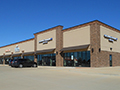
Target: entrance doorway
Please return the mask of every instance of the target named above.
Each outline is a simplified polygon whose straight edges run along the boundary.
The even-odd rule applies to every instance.
[[[37,63],[38,65],[47,66],[56,66],[56,54],[52,53],[54,54],[43,54],[37,55]]]
[[[72,52],[64,53],[63,58],[64,56],[64,66],[68,66],[79,67],[90,67],[90,51],[82,51],[78,52]]]
[[[11,59],[12,58],[8,57],[6,58],[5,59],[5,64],[9,64],[9,62]]]
[[[56,66],[56,63],[55,56],[43,56],[42,59],[42,66]]]

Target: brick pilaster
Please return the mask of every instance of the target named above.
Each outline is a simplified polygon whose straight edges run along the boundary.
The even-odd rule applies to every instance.
[[[37,35],[35,35],[34,42],[34,62],[37,62],[37,57],[36,53],[37,47]]]
[[[5,52],[3,55],[3,65],[5,65]]]
[[[62,52],[60,51],[63,47],[63,35],[62,31],[63,27],[61,26],[59,26],[56,30],[56,66],[63,66],[63,59]]]
[[[99,61],[100,63],[99,59],[99,55],[100,51],[99,53],[100,43],[100,23],[99,25],[96,21],[94,24],[93,22],[90,26],[90,45],[91,53],[90,51],[91,59],[91,67],[98,67],[99,65]],[[92,53],[92,51],[93,51],[93,52]]]

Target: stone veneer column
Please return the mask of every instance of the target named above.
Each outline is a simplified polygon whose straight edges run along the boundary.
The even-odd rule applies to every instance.
[[[37,62],[37,57],[36,53],[37,47],[37,35],[35,35],[34,42],[34,62],[38,63]]]
[[[11,59],[13,59],[13,52],[11,52]]]
[[[5,65],[5,52],[3,55],[3,65]]]
[[[99,61],[100,63],[99,59],[99,55],[100,51],[99,53],[100,43],[100,23],[99,25],[96,21],[95,23],[90,24],[90,49],[91,49],[90,53],[91,57],[90,55],[91,59],[90,58],[91,62],[91,67],[98,67],[99,65]],[[93,48],[93,53],[92,51]]]
[[[62,32],[63,26],[59,26],[56,30],[56,66],[63,66],[63,59],[62,52],[60,51],[63,47],[63,33]]]
[[[24,52],[23,50],[22,52],[21,57],[23,60],[24,56],[24,54],[23,56]]]
[[[120,66],[120,53],[116,52],[113,52],[109,54],[113,55],[112,56],[112,66]]]

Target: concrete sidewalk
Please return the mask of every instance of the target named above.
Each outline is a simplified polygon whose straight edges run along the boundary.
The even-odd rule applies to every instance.
[[[96,67],[98,68],[94,67],[59,67],[45,66],[38,66],[38,68],[46,69],[44,68],[48,69],[52,69],[57,70],[67,71],[75,73],[86,74],[90,74],[88,75],[92,74],[91,75],[93,74],[100,75],[105,75],[116,76],[120,76],[120,66],[112,67]]]
[[[99,68],[86,68],[76,69],[72,72],[82,73],[85,74],[89,74],[90,76],[90,74],[103,75],[116,76],[120,76],[120,67],[101,67]]]
[[[59,71],[64,72],[62,71],[68,72],[82,74],[97,75],[103,75],[116,76],[120,76],[120,66],[112,67],[96,67],[98,68],[94,67],[62,67],[48,66],[38,66],[37,70],[38,69],[48,69],[56,71]],[[10,66],[6,65],[0,65],[0,66],[4,66],[12,68]],[[28,68],[26,69],[30,69],[32,68]]]

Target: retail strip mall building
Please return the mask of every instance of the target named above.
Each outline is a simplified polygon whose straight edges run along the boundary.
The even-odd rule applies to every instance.
[[[116,66],[120,66],[120,31],[112,27],[97,20],[90,22],[76,26],[68,28],[63,30],[63,26],[58,26],[39,32],[34,34],[34,38],[27,40],[19,42],[4,46],[0,47],[0,63],[3,64],[8,64],[9,61],[12,57],[12,59],[23,58],[28,58],[38,63],[38,65],[47,66],[66,66],[85,67],[103,67]]]

